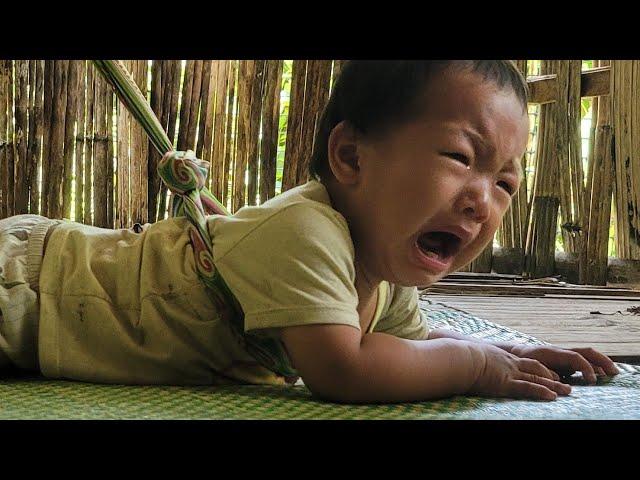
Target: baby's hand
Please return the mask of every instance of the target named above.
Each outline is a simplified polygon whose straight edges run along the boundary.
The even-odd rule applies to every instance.
[[[521,358],[493,345],[473,344],[484,356],[484,367],[469,392],[477,395],[496,397],[525,398],[537,400],[555,400],[558,394],[567,396],[571,391],[571,387],[566,384],[560,383],[558,375],[551,371],[537,360],[529,358]]]
[[[517,345],[511,349],[511,353],[522,358],[528,358],[537,360],[562,376],[569,376],[578,371],[581,372],[585,380],[590,383],[596,383],[597,376],[612,375],[617,375],[619,371],[611,359],[591,348],[587,348],[563,349],[551,346]]]

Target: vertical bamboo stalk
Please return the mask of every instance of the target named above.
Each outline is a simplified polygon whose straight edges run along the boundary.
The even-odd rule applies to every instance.
[[[196,60],[194,66],[193,79],[191,95],[191,100],[189,105],[188,116],[187,141],[187,148],[195,152],[196,148],[196,133],[198,125],[198,117],[200,109],[202,82],[204,63],[202,60]]]
[[[45,60],[44,66],[43,105],[43,137],[42,156],[41,160],[42,164],[42,175],[40,197],[40,211],[43,215],[47,215],[47,201],[49,193],[49,165],[51,145],[50,143],[51,137],[52,114],[53,110],[54,84],[55,83],[54,72],[55,61],[51,60]]]
[[[7,64],[8,60],[0,60],[0,188],[2,195],[0,206],[0,218],[4,218],[10,215],[9,210],[9,189],[13,187],[9,180],[9,169],[7,156],[8,144],[7,132],[8,114],[7,110],[8,100],[8,91],[9,87],[8,80]]]
[[[27,60],[15,60],[15,138],[14,142],[15,146],[14,150],[15,154],[14,162],[15,174],[15,214],[25,214],[28,210],[28,203],[29,173],[27,167],[27,154],[28,120],[27,116],[28,104],[28,72],[29,66]]]
[[[148,197],[147,201],[148,207],[148,218],[150,222],[155,222],[157,216],[158,196],[161,180],[157,172],[157,166],[161,158],[159,154],[149,141],[148,152]],[[166,72],[165,64],[168,62],[161,60],[154,60],[152,64],[151,79],[151,95],[150,104],[153,110],[165,129],[166,127],[162,121],[164,118],[164,101],[163,88],[166,93],[168,89],[162,74]]]
[[[232,171],[234,164],[237,134],[237,128],[236,130],[237,121],[235,96],[235,92],[238,75],[238,61],[231,61],[229,71],[229,82],[227,107],[227,120],[225,158],[224,170],[222,175],[223,179],[222,198],[221,202],[228,204],[229,176],[230,171]]]
[[[267,60],[266,65],[265,86],[263,98],[262,123],[263,127],[262,132],[260,173],[260,202],[263,203],[275,195],[276,164],[277,158],[278,134],[280,106],[280,93],[282,80],[283,60]]]
[[[305,86],[307,71],[307,60],[294,60],[292,66],[292,75],[288,123],[287,127],[285,157],[283,170],[282,185],[281,191],[283,192],[295,186],[297,182],[297,176],[298,166],[301,156],[301,141],[304,124]]]
[[[99,227],[105,228],[109,227],[107,209],[107,178],[108,160],[107,155],[109,139],[107,135],[106,106],[107,89],[109,88],[105,80],[99,75],[95,75],[94,126],[94,136],[93,183],[94,205],[94,224]]]
[[[210,161],[210,152],[211,132],[213,128],[213,110],[215,86],[215,81],[212,62],[211,60],[205,60],[203,66],[201,95],[200,96],[200,111],[198,129],[198,136],[196,148],[196,156],[206,161]],[[211,173],[207,180],[210,186],[211,178]]]
[[[558,120],[563,118],[559,113],[558,101],[551,104],[541,105],[540,112],[540,127],[538,141],[536,164],[528,230],[525,248],[525,274],[534,277],[547,276],[553,274],[555,267],[555,242],[557,223],[557,216],[559,205],[559,194],[557,184],[559,165],[566,157],[567,151],[563,125],[557,126]],[[560,79],[564,78],[561,70],[561,61],[542,61],[541,74],[557,73]]]
[[[229,60],[216,61],[217,76],[215,90],[215,103],[214,124],[211,166],[213,179],[212,192],[220,201],[224,203],[222,197],[224,174],[224,155],[226,142],[225,131],[226,120],[225,113],[229,75]]]
[[[147,204],[148,193],[147,189],[148,169],[148,140],[140,124],[130,117],[130,134],[131,138],[130,143],[130,192],[131,204],[130,223],[147,223],[147,217],[148,213]],[[141,91],[146,92],[147,74],[147,62],[144,60],[132,61],[130,70]]]
[[[256,68],[254,60],[240,60],[239,64],[238,85],[238,105],[237,142],[236,161],[234,170],[233,185],[232,211],[235,212],[245,205],[245,191],[246,187],[245,178],[245,174],[248,163],[248,158],[250,147],[251,87]]]
[[[115,213],[117,202],[117,200],[115,196],[117,185],[117,179],[114,180],[114,131],[113,124],[114,94],[108,86],[107,88],[107,102],[106,106],[107,110],[107,181],[107,222],[110,228],[113,228],[115,224]],[[116,184],[114,185],[115,180]]]
[[[255,70],[251,86],[251,100],[249,128],[248,174],[247,195],[247,205],[256,205],[257,197],[258,177],[260,138],[260,121],[262,105],[262,97],[264,88],[265,60],[255,60]]]
[[[67,219],[71,217],[71,191],[72,179],[73,157],[75,144],[74,137],[75,120],[77,113],[78,86],[79,84],[78,71],[79,61],[75,60],[71,60],[68,67],[67,98],[65,117],[64,142],[63,165],[63,210],[63,216]]]
[[[331,61],[321,60],[309,60],[307,66],[307,76],[305,84],[303,123],[300,145],[299,157],[296,176],[296,185],[304,183],[308,180],[308,166],[310,157],[313,149],[318,120],[327,101],[329,93],[329,87],[331,71]]]
[[[8,215],[15,215],[15,168],[16,148],[14,126],[14,114],[15,110],[14,95],[14,62],[11,60],[7,60],[6,63],[8,75],[8,84],[7,121],[7,154],[8,173],[7,178],[8,184],[7,195],[9,211]]]
[[[85,140],[86,107],[85,102],[87,60],[81,60],[78,65],[78,96],[76,116],[77,121],[77,125],[75,141],[75,150],[76,154],[75,163],[75,222],[82,222],[84,218],[84,174]]]
[[[182,69],[181,62],[177,60],[171,60],[167,68],[169,82],[165,91],[168,95],[163,102],[168,106],[166,120],[168,138],[177,146],[175,138],[177,115],[179,104],[180,82]],[[157,219],[160,220],[164,218],[166,213],[167,189],[166,185],[161,181],[158,205]]]
[[[41,165],[41,151],[43,128],[43,99],[44,77],[44,60],[33,60],[34,68],[33,67],[34,80],[30,82],[33,90],[33,106],[29,121],[29,143],[27,156],[30,167],[30,212],[34,214],[39,212],[39,202],[40,198],[39,185],[39,172]]]
[[[118,148],[117,156],[118,174],[118,205],[116,211],[116,228],[127,228],[131,227],[130,214],[131,210],[130,189],[130,184],[131,180],[129,150],[130,148],[130,115],[121,102],[118,102],[117,146]],[[124,66],[130,71],[130,61],[123,61]]]
[[[56,60],[54,66],[54,94],[52,108],[52,117],[50,147],[49,170],[49,187],[47,199],[47,215],[51,218],[61,218],[63,213],[62,208],[62,185],[64,170],[64,143],[65,121],[67,98],[67,92],[69,60]]]
[[[87,62],[86,110],[86,125],[85,130],[86,134],[84,139],[86,147],[86,151],[84,159],[84,190],[84,202],[83,223],[88,225],[95,224],[93,220],[93,179],[92,181],[93,169],[94,133],[95,97],[95,87],[96,75],[100,75],[95,70],[95,68],[91,62]]]
[[[180,108],[178,137],[177,148],[179,150],[184,150],[188,149],[188,132],[189,126],[191,99],[193,88],[193,81],[196,65],[196,60],[187,60],[184,75],[182,89],[182,96]]]

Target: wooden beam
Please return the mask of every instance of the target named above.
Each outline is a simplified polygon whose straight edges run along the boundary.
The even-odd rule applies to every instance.
[[[581,72],[581,97],[592,97],[608,95],[610,90],[610,76],[611,66],[607,66],[589,69]],[[558,92],[557,79],[555,74],[549,75],[531,76],[527,77],[527,82],[529,89],[529,103],[540,104],[554,103],[558,96]]]

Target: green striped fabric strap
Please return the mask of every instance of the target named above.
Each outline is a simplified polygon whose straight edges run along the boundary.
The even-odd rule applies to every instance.
[[[172,193],[171,216],[186,216],[191,225],[189,234],[193,248],[196,269],[200,278],[209,289],[214,304],[224,312],[230,307],[233,311],[228,316],[232,328],[241,340],[246,350],[263,366],[280,375],[287,377],[296,377],[296,372],[290,365],[282,343],[275,339],[246,334],[244,330],[244,316],[240,305],[214,266],[212,241],[207,227],[206,214],[231,215],[226,209],[205,186],[210,163],[197,158],[193,151],[175,151],[172,145],[153,110],[122,62],[110,60],[93,60],[97,69],[114,89],[122,103],[143,128],[154,146],[163,157],[158,166],[158,174]]]

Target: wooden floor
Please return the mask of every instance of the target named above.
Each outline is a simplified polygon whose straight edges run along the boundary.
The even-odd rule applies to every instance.
[[[428,293],[428,299],[453,307],[458,308],[484,319],[512,328],[565,348],[590,346],[621,361],[640,359],[640,315],[629,313],[626,309],[640,306],[640,298],[628,298],[620,299],[614,296],[594,298],[589,296],[545,296],[539,297],[498,295],[500,296],[442,294],[444,293]]]

